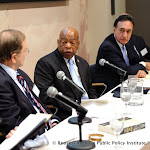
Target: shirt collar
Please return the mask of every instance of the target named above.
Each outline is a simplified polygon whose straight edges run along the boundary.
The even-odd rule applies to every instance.
[[[67,59],[64,57],[63,57],[67,65],[69,59]],[[74,56],[70,59],[73,59],[73,63],[75,64],[75,56]]]
[[[1,63],[0,64],[0,65],[9,75],[13,80],[15,80],[17,76],[17,71],[16,71],[13,69]]]
[[[124,46],[116,40],[116,37],[115,39],[116,41],[121,50],[122,50],[122,46]],[[115,33],[114,36],[115,38]]]

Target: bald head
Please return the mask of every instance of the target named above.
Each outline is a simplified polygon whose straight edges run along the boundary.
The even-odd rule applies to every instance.
[[[79,40],[79,36],[78,32],[75,28],[69,27],[65,27],[67,28],[62,29],[60,33],[59,38],[60,39],[64,36],[69,38],[69,36],[74,36],[75,39]]]
[[[67,28],[62,29],[60,33],[59,38],[57,41],[58,45],[58,49],[63,57],[67,58],[68,59],[72,58],[76,53],[77,49],[78,49],[80,44],[78,31],[74,28],[70,27],[65,27]]]

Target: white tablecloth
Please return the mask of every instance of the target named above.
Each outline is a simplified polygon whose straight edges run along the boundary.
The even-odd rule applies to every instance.
[[[150,115],[149,117],[150,111],[150,94],[145,94],[143,95],[144,103],[142,106],[128,106],[128,111],[131,115],[132,118],[145,122],[146,127],[147,128],[136,131],[124,134],[119,136],[117,143],[116,141],[116,137],[113,135],[98,131],[98,124],[106,121],[110,121],[111,118],[113,113],[116,112],[123,113],[125,110],[125,106],[123,101],[119,98],[115,98],[113,97],[111,92],[109,92],[104,95],[98,99],[90,100],[88,104],[85,100],[82,105],[89,110],[86,116],[91,117],[92,119],[92,123],[87,123],[82,126],[82,139],[84,140],[88,140],[88,135],[92,133],[100,133],[104,135],[104,137],[102,137],[102,142],[95,142],[96,147],[93,149],[98,150],[100,149],[105,150],[109,150],[113,149],[115,145],[117,145],[121,146],[121,149],[128,150],[140,150],[144,145],[145,144],[150,141]],[[52,129],[45,133],[45,134],[49,141],[49,145],[41,148],[37,148],[40,150],[58,150],[58,149],[62,150],[66,149],[67,142],[74,140],[79,140],[79,130],[78,125],[69,124],[67,119],[66,119]],[[73,113],[73,116],[77,114]]]

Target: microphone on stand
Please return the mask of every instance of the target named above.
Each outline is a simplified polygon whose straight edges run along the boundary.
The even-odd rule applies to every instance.
[[[87,113],[87,110],[83,107],[77,103],[72,100],[68,97],[64,95],[60,92],[58,92],[58,91],[55,87],[51,86],[50,86],[47,91],[47,95],[52,98],[54,98],[58,100],[64,104],[70,107],[75,109],[78,113],[80,117],[81,115],[82,119],[84,118],[86,113]]]
[[[110,63],[104,59],[100,59],[99,62],[100,65],[103,66],[107,67],[115,71],[119,74],[125,76],[127,71],[124,70]]]
[[[124,70],[110,63],[104,59],[100,59],[99,62],[100,65],[103,66],[104,66],[113,70],[117,72],[120,76],[120,82],[121,84],[124,80],[125,75],[126,76],[127,71]]]
[[[71,80],[64,75],[66,74],[62,71],[58,71],[56,75],[58,79],[62,80],[71,87],[77,89],[78,91],[81,95],[81,98],[85,93],[85,91]],[[81,100],[80,101],[81,103]]]
[[[91,118],[87,117],[85,117],[85,115],[87,112],[88,111],[79,104],[75,102],[68,97],[64,95],[60,92],[58,92],[58,91],[55,87],[51,86],[50,86],[47,91],[47,95],[52,98],[54,98],[58,100],[62,103],[68,106],[69,107],[74,108],[78,113],[81,118],[82,116],[83,121],[82,119],[82,123],[90,123],[92,122]],[[69,119],[68,122],[72,124],[78,124],[78,117],[73,117]]]
[[[64,72],[62,71],[58,71],[56,75],[58,79],[62,80],[71,87],[77,89],[77,93],[78,91],[81,96],[80,98],[76,100],[79,105],[81,102],[81,98],[85,93],[85,91],[80,87],[73,82],[73,81],[66,77]],[[73,117],[69,119],[69,123],[76,124],[78,123],[78,118],[77,117]],[[85,117],[83,120],[84,123],[88,123],[92,122],[91,118]]]
[[[47,95],[52,98],[56,98],[54,99],[58,100],[68,106],[72,108],[76,109],[76,112],[77,110],[79,116],[75,118],[77,118],[77,123],[79,126],[79,135],[80,139],[76,141],[69,142],[67,145],[67,149],[74,150],[89,150],[95,148],[95,143],[91,141],[87,140],[82,140],[82,129],[81,127],[83,123],[83,119],[86,118],[85,116],[88,110],[84,108],[84,107],[77,103],[73,101],[68,97],[64,95],[60,92],[58,92],[58,90],[54,87],[50,86],[52,87],[49,87],[47,91]]]

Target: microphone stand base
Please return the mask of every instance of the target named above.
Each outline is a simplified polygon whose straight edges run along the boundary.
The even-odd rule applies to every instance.
[[[78,117],[73,117],[69,119],[68,122],[72,124],[78,124]],[[84,117],[82,121],[82,125],[84,123],[91,123],[92,121],[92,119],[88,117]]]
[[[67,149],[72,150],[89,150],[95,148],[95,143],[91,141],[85,140],[81,140],[83,141],[73,141],[67,144]]]

